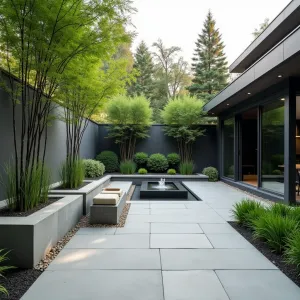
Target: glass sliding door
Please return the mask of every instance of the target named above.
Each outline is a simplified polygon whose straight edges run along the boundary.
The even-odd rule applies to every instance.
[[[234,179],[234,126],[235,120],[236,119],[232,118],[224,121],[223,126],[223,175],[230,178]]]
[[[265,104],[262,108],[261,131],[261,182],[262,188],[282,194],[284,193],[284,122],[284,99]]]

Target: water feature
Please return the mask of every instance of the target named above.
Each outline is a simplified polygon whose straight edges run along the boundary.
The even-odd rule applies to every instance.
[[[161,178],[157,183],[153,182],[149,182],[148,185],[148,189],[151,190],[176,190],[178,189],[174,183],[172,182],[165,182],[165,178]]]

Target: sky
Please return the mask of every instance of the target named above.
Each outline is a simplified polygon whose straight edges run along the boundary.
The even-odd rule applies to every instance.
[[[202,31],[204,21],[209,9],[211,9],[223,39],[225,46],[225,51],[229,64],[233,62],[246,48],[250,44],[253,39],[252,33],[267,17],[272,21],[291,0],[194,0],[133,0],[134,5],[138,11],[132,18],[134,29],[137,35],[132,46],[133,52],[142,39],[150,46],[160,37],[166,46],[179,46],[182,50],[182,56],[189,62],[191,62],[198,34]]]

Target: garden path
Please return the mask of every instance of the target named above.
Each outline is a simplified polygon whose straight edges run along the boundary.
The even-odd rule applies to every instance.
[[[187,186],[203,200],[198,202],[170,201],[140,201],[132,202],[125,228],[81,228],[43,274],[38,279],[23,297],[22,300],[67,300],[71,299],[90,300],[94,299],[109,300],[247,300],[263,300],[267,299],[278,300],[286,299],[293,300],[300,300],[300,289],[225,221],[231,221],[231,210],[233,204],[246,197],[246,194],[222,183],[196,182],[184,182]]]

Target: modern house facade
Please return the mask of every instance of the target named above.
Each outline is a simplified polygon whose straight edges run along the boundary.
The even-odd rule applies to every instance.
[[[300,0],[292,0],[274,20],[229,67],[230,73],[242,73],[238,77],[208,103],[204,106],[204,110],[211,116],[218,116],[219,122],[218,132],[219,148],[219,167],[221,179],[230,184],[275,201],[282,201],[293,204],[300,198],[297,192],[300,168]]]

